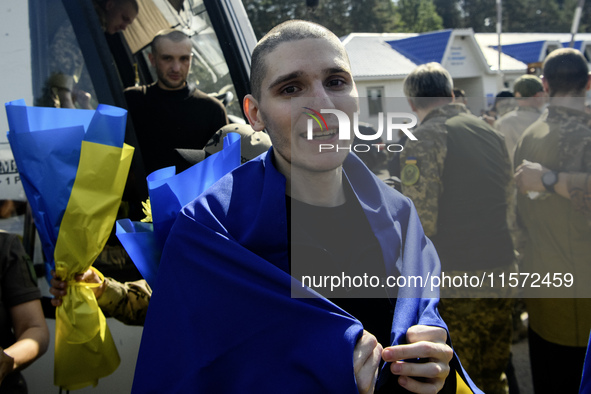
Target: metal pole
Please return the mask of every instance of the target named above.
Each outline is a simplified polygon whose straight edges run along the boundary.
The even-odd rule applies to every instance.
[[[569,46],[570,48],[574,47],[575,36],[578,31],[580,19],[581,17],[582,11],[585,1],[586,0],[579,0],[575,12],[571,29],[571,40]]]
[[[498,37],[498,70],[500,74],[501,72],[501,59],[502,47],[501,43],[502,21],[502,0],[496,0],[497,14],[497,20],[496,29]]]

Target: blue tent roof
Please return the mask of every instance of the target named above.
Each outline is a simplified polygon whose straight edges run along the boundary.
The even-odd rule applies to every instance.
[[[543,47],[546,41],[536,41],[532,42],[504,45],[502,47],[502,52],[526,64],[538,62],[540,61],[540,55]],[[498,50],[498,46],[489,46],[492,48]]]
[[[582,40],[578,40],[574,42],[574,44],[573,48],[579,50],[580,52],[582,45],[583,41]],[[568,42],[563,42],[562,45],[564,47],[569,47],[570,45],[570,41]]]
[[[452,29],[422,34],[412,37],[398,40],[386,41],[392,48],[409,59],[413,62],[418,65],[431,62],[441,62],[451,34]]]

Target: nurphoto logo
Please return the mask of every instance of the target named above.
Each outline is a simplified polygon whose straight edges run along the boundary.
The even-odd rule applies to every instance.
[[[386,141],[392,141],[395,130],[400,130],[411,140],[416,141],[417,139],[409,129],[415,126],[419,122],[413,113],[393,112],[387,112],[385,116],[381,111],[378,116],[378,127],[376,133],[372,134],[364,134],[359,131],[359,113],[355,112],[353,115],[353,126],[351,129],[351,121],[345,112],[335,109],[321,109],[319,112],[308,107],[301,107],[307,111],[303,112],[310,117],[307,122],[307,139],[310,140],[314,139],[313,127],[315,121],[320,128],[321,132],[328,131],[327,122],[322,114],[332,114],[337,117],[339,126],[338,135],[338,140],[352,140],[351,131],[353,129],[354,136],[363,141],[374,141],[383,136],[385,129],[386,137]],[[403,146],[399,144],[373,143],[359,143],[348,146],[341,146],[334,144],[319,144],[319,152],[326,151],[332,151],[347,150],[357,152],[369,152],[373,147],[378,150],[385,149],[390,152],[399,152],[403,150]],[[401,122],[402,119],[407,120],[411,122]]]

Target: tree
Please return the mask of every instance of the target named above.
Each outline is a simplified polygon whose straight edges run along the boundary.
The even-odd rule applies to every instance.
[[[462,27],[463,20],[461,10],[460,0],[434,0],[434,5],[435,5],[437,14],[441,16],[442,20],[443,28],[457,28]]]
[[[473,28],[475,32],[492,32],[496,31],[496,17],[497,13],[496,8],[496,0],[462,0],[460,2],[464,16],[464,22],[462,27],[469,27]]]
[[[408,32],[416,32],[418,33],[437,30],[441,30],[443,27],[442,19],[437,12],[433,0],[398,0],[397,7],[399,15],[400,13],[401,22],[398,30]]]
[[[570,23],[568,20],[568,11],[560,8],[556,0],[516,0],[511,1],[505,1],[502,3],[503,11],[503,31],[512,32],[533,32],[537,31],[546,32],[566,32],[570,30]]]
[[[276,25],[284,21],[301,17],[305,12],[306,5],[304,1],[297,2],[285,0],[243,0],[243,4],[251,22],[254,32],[258,39],[262,38],[268,31]]]
[[[351,2],[350,26],[352,32],[390,32],[395,30],[399,21],[399,15],[396,10],[394,3],[390,0],[359,0]]]
[[[423,32],[439,30],[445,28],[471,28],[476,32],[495,32],[497,17],[496,0],[319,0],[317,8],[309,9],[306,5],[306,0],[242,0],[246,9],[257,37],[261,37],[274,26],[283,21],[296,18],[318,22],[331,30],[338,36],[343,36],[353,32]],[[569,32],[578,0],[503,0],[503,32]],[[580,23],[579,32],[591,32],[591,0],[587,0]]]
[[[338,36],[343,36],[353,32],[383,32],[394,31],[399,18],[392,0],[320,0],[318,7],[308,8],[304,0],[293,1],[281,0],[242,0],[256,35],[259,39],[273,27],[281,22],[292,19],[301,19],[316,22],[328,28]]]

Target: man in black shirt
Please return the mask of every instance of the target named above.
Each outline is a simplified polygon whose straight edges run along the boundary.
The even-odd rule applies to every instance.
[[[132,87],[125,90],[129,113],[133,122],[143,160],[146,175],[159,169],[178,164],[179,157],[175,151],[176,148],[202,149],[215,132],[228,123],[227,115],[223,104],[218,100],[202,92],[187,82],[187,76],[191,68],[192,48],[190,38],[179,30],[164,30],[157,34],[152,43],[152,52],[149,56],[158,77],[157,82],[146,86]]]

